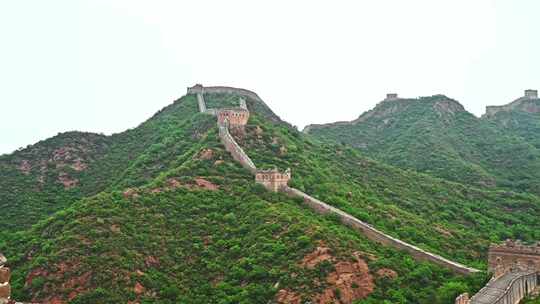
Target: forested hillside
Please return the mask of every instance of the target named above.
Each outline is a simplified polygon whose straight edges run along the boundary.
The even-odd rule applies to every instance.
[[[461,183],[472,184],[485,188],[496,187],[510,189],[514,191],[540,193],[540,153],[536,135],[533,128],[538,126],[538,117],[521,120],[521,116],[529,116],[521,113],[514,115],[511,121],[501,118],[508,113],[498,115],[499,125],[492,119],[481,119],[468,112],[456,101],[442,95],[412,99],[385,100],[353,122],[309,126],[309,134],[323,141],[348,144],[358,149],[367,155],[381,161],[401,168],[414,170]],[[500,124],[508,126],[500,128]]]
[[[468,277],[459,276],[432,264],[415,262],[409,255],[378,245],[339,223],[335,217],[319,215],[308,209],[299,200],[267,191],[225,151],[219,140],[215,117],[198,113],[195,96],[186,95],[135,129],[111,136],[71,132],[49,139],[0,159],[0,208],[4,210],[7,228],[0,236],[0,249],[9,259],[14,273],[12,281],[15,299],[80,303],[303,303],[308,300],[316,302],[372,303],[452,303],[456,295],[464,291],[475,291],[485,283],[486,273]],[[510,172],[489,171],[480,166],[502,160],[495,152],[486,162],[474,163],[480,156],[474,154],[478,145],[491,144],[492,136],[503,136],[506,143],[502,152],[516,155],[536,153],[531,144],[492,127],[492,122],[476,123],[448,136],[456,141],[462,136],[481,130],[487,139],[458,151],[451,145],[444,146],[450,155],[475,155],[469,162],[451,159],[460,165],[447,180],[385,164],[375,157],[377,150],[362,151],[337,143],[323,143],[303,134],[281,120],[263,103],[248,98],[251,116],[244,132],[235,135],[237,141],[260,168],[292,168],[291,185],[346,211],[385,232],[423,248],[474,267],[485,269],[485,256],[489,243],[509,238],[518,238],[528,241],[540,239],[540,197],[516,190],[532,188],[534,179],[518,187],[504,182],[526,166],[518,160],[507,165]],[[473,121],[454,101],[434,97],[429,100],[440,112],[424,111],[423,104],[407,106],[408,110],[418,114],[416,120],[400,119],[392,122],[410,131],[409,138],[437,114],[443,126],[455,126],[460,121]],[[208,103],[212,107],[233,105],[238,95],[207,95]],[[421,151],[420,145],[398,141],[406,146],[399,149],[380,139],[396,159],[399,154]],[[482,188],[455,181],[464,168],[469,168],[465,176],[471,180],[480,179]],[[444,134],[434,129],[423,133],[433,140]],[[382,131],[374,127],[364,133],[364,138]],[[450,164],[442,159],[439,174]],[[383,133],[396,140],[403,140],[397,134]],[[351,133],[343,139],[355,138]]]

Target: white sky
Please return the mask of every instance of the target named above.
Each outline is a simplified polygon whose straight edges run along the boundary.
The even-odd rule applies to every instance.
[[[540,0],[490,1],[486,0],[442,1],[433,0],[361,1],[207,1],[61,0],[0,0],[0,155],[65,131],[76,130],[110,134],[134,127],[185,93],[186,87],[195,84],[236,86],[254,90],[284,119],[300,127],[309,124],[353,119],[379,102],[387,92],[396,92],[406,98],[442,93],[458,100],[470,111],[480,116],[486,105],[505,104],[522,95],[525,88],[540,88]]]

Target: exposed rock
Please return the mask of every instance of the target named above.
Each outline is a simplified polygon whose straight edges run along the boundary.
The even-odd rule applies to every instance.
[[[25,282],[25,287],[30,287],[33,281],[33,279],[34,279],[38,277],[46,277],[48,276],[48,272],[44,269],[42,268],[38,268],[33,270],[27,275]]]
[[[376,273],[378,277],[383,278],[396,279],[398,276],[397,272],[394,271],[394,270],[387,268],[380,268]]]
[[[363,260],[358,259],[354,262],[339,262],[335,265],[336,271],[329,274],[326,280],[329,286],[322,294],[318,295],[314,298],[315,303],[334,303],[351,304],[355,301],[366,297],[373,292],[375,286],[367,265]],[[339,294],[336,294],[336,290],[339,290]]]
[[[138,282],[137,281],[134,287],[134,292],[138,295],[139,295],[145,292],[146,288],[141,284]]]
[[[127,188],[123,193],[124,198],[130,198],[135,197],[135,198],[139,196],[137,192],[138,192],[138,190],[134,188]]]
[[[291,291],[287,289],[283,289],[279,290],[276,296],[276,299],[277,303],[286,304],[300,304],[301,302],[301,296],[296,293]]]
[[[76,159],[72,165],[71,164],[71,168],[75,170],[76,171],[84,171],[88,166],[80,159]]]
[[[433,106],[437,113],[441,116],[445,116],[449,114],[452,115],[456,114],[456,113],[465,111],[464,107],[459,103],[458,102],[448,98],[444,98],[446,99],[441,99],[436,101]]]
[[[173,189],[178,188],[182,186],[181,182],[176,179],[172,178],[169,178],[167,181],[167,185],[171,188]]]
[[[69,189],[74,187],[78,185],[78,179],[72,178],[65,172],[61,172],[58,177],[58,181],[63,184],[65,189]]]
[[[30,172],[32,167],[29,161],[27,160],[22,160],[18,167],[17,167],[19,171],[21,171],[23,174],[28,175]]]
[[[199,153],[197,157],[197,159],[204,160],[209,160],[213,158],[214,157],[214,153],[212,149],[202,149]]]
[[[224,160],[217,160],[214,162],[214,166],[216,166],[220,165],[224,163]]]
[[[305,256],[302,261],[302,266],[312,269],[313,268],[318,264],[324,261],[334,261],[334,257],[331,255],[331,251],[329,248],[320,246],[322,247],[317,247],[313,252]]]
[[[211,182],[206,180],[202,178],[196,178],[195,181],[197,186],[201,188],[203,188],[207,190],[211,190],[214,191],[219,189],[219,187]]]
[[[145,265],[148,267],[158,267],[160,264],[159,259],[153,256],[147,256],[145,259]]]

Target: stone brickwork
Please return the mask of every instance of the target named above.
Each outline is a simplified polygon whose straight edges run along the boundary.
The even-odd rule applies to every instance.
[[[383,245],[407,252],[413,256],[416,260],[427,261],[432,262],[460,274],[469,274],[479,272],[479,270],[451,261],[440,256],[426,251],[384,233],[378,230],[372,226],[332,206],[310,196],[297,189],[289,187],[282,187],[280,190],[290,195],[302,198],[306,204],[317,212],[323,214],[335,214],[340,218],[341,222],[360,232],[369,239]]]
[[[538,90],[528,90],[524,91],[524,96],[521,97],[506,105],[498,106],[486,106],[486,112],[485,116],[489,117],[494,115],[499,112],[504,111],[508,111],[517,110],[526,112],[531,113],[540,113],[540,104],[537,99],[538,99]]]
[[[529,90],[525,90],[525,97],[532,99],[534,99],[538,98],[538,92],[537,90],[527,89]]]
[[[501,244],[491,245],[488,254],[488,270],[493,273],[497,277],[507,272],[517,270],[534,270],[540,272],[540,243],[531,246],[527,246],[518,241],[507,240],[505,243]]]
[[[289,168],[284,172],[280,172],[276,169],[272,169],[270,170],[256,170],[255,181],[260,184],[261,184],[270,191],[277,192],[281,190],[282,188],[287,187],[288,182],[291,178],[291,172]]]
[[[11,290],[10,281],[10,277],[11,273],[9,268],[5,267],[5,264],[7,261],[4,255],[0,253],[0,304],[5,304],[10,302]]]
[[[518,241],[507,240],[503,244],[499,244],[490,246],[488,254],[488,269],[493,275],[490,281],[477,293],[467,301],[463,295],[459,296],[454,303],[459,304],[517,304],[524,298],[532,293],[538,288],[540,271],[540,243],[529,246],[524,245]]]
[[[385,100],[397,100],[398,98],[398,94],[396,93],[390,93],[386,94],[386,96]]]
[[[485,287],[484,287],[465,304],[517,304],[524,298],[534,292],[538,285],[538,274],[534,271],[515,271],[509,272],[498,278],[492,278]]]
[[[228,129],[228,124],[226,120],[222,123],[218,124],[219,130],[219,136],[226,150],[231,154],[234,159],[253,174],[256,174],[257,169],[254,163],[233,138]]]
[[[244,89],[231,87],[221,86],[215,86],[205,87],[200,84],[196,84],[195,86],[187,88],[187,94],[195,94],[214,93],[233,94],[242,96],[264,103],[260,97],[254,92]]]
[[[455,304],[468,304],[470,303],[469,294],[467,293],[466,293],[459,295],[455,300]]]
[[[230,127],[235,127],[240,126],[244,126],[247,124],[249,117],[249,111],[245,109],[241,108],[228,108],[224,109],[218,109],[217,114],[218,123],[223,124],[227,119]]]

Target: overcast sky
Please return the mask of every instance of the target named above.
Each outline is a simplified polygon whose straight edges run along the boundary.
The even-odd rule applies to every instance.
[[[110,134],[134,127],[185,93],[186,87],[196,83],[242,87],[256,91],[279,116],[300,128],[309,123],[321,123],[353,119],[382,100],[387,92],[396,92],[405,97],[416,97],[441,93],[458,100],[471,112],[481,116],[486,105],[505,104],[522,95],[525,88],[540,88],[540,0],[515,0],[499,1],[478,0],[372,1],[220,1],[48,0],[0,0],[0,155],[65,131],[76,130]]]

